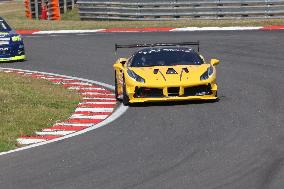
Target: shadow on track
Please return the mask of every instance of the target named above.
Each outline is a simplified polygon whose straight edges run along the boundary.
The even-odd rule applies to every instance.
[[[222,96],[215,100],[201,100],[185,101],[176,101],[166,102],[168,101],[162,102],[152,102],[136,103],[130,104],[127,106],[132,107],[142,107],[159,106],[174,106],[196,104],[210,104],[219,102],[223,97],[224,96]]]

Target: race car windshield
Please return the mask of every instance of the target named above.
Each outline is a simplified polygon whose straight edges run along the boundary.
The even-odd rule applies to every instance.
[[[187,48],[178,48],[174,47],[176,48],[154,48],[144,49],[137,52],[132,59],[131,63],[130,64],[131,67],[141,67],[160,66],[164,66],[185,65],[200,65],[204,63],[202,59],[200,57],[194,50]]]
[[[11,31],[11,29],[7,23],[3,20],[0,19],[0,32],[7,32]]]

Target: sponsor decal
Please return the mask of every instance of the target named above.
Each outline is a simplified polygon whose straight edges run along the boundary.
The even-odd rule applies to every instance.
[[[10,38],[0,38],[0,41],[10,41]]]
[[[0,41],[0,45],[9,45],[9,42],[5,41]]]
[[[16,42],[17,41],[21,41],[22,40],[20,36],[13,36],[12,39],[12,41]]]
[[[6,33],[0,32],[0,37],[3,37],[9,35],[9,33]]]
[[[0,48],[1,51],[6,51],[10,48],[4,47],[6,48]]]

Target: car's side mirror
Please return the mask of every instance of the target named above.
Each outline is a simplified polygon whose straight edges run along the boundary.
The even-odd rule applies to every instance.
[[[115,68],[119,69],[123,69],[123,68],[127,61],[127,59],[123,58],[119,58],[113,66]]]
[[[210,63],[214,66],[219,64],[221,62],[217,59],[211,59]]]

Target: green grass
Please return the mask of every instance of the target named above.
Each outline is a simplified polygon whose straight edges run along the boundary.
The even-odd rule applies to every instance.
[[[24,6],[22,2],[13,1],[13,2],[0,5],[0,15],[4,17],[15,29],[31,29],[48,30],[71,29],[96,29],[119,28],[132,28],[155,27],[193,27],[216,26],[259,26],[280,25],[284,25],[284,19],[244,19],[222,20],[190,20],[168,21],[80,21],[77,8],[63,15],[61,21],[51,21],[31,20],[26,18],[24,14]]]
[[[62,121],[68,118],[74,110],[79,102],[80,98],[79,94],[74,91],[71,91],[58,85],[53,84],[43,79],[35,79],[21,76],[9,73],[0,73],[0,117],[0,151],[5,151],[13,149],[17,147],[16,140],[19,136],[32,135],[34,131],[38,131],[42,128],[45,128],[51,126],[56,122],[60,120]]]

